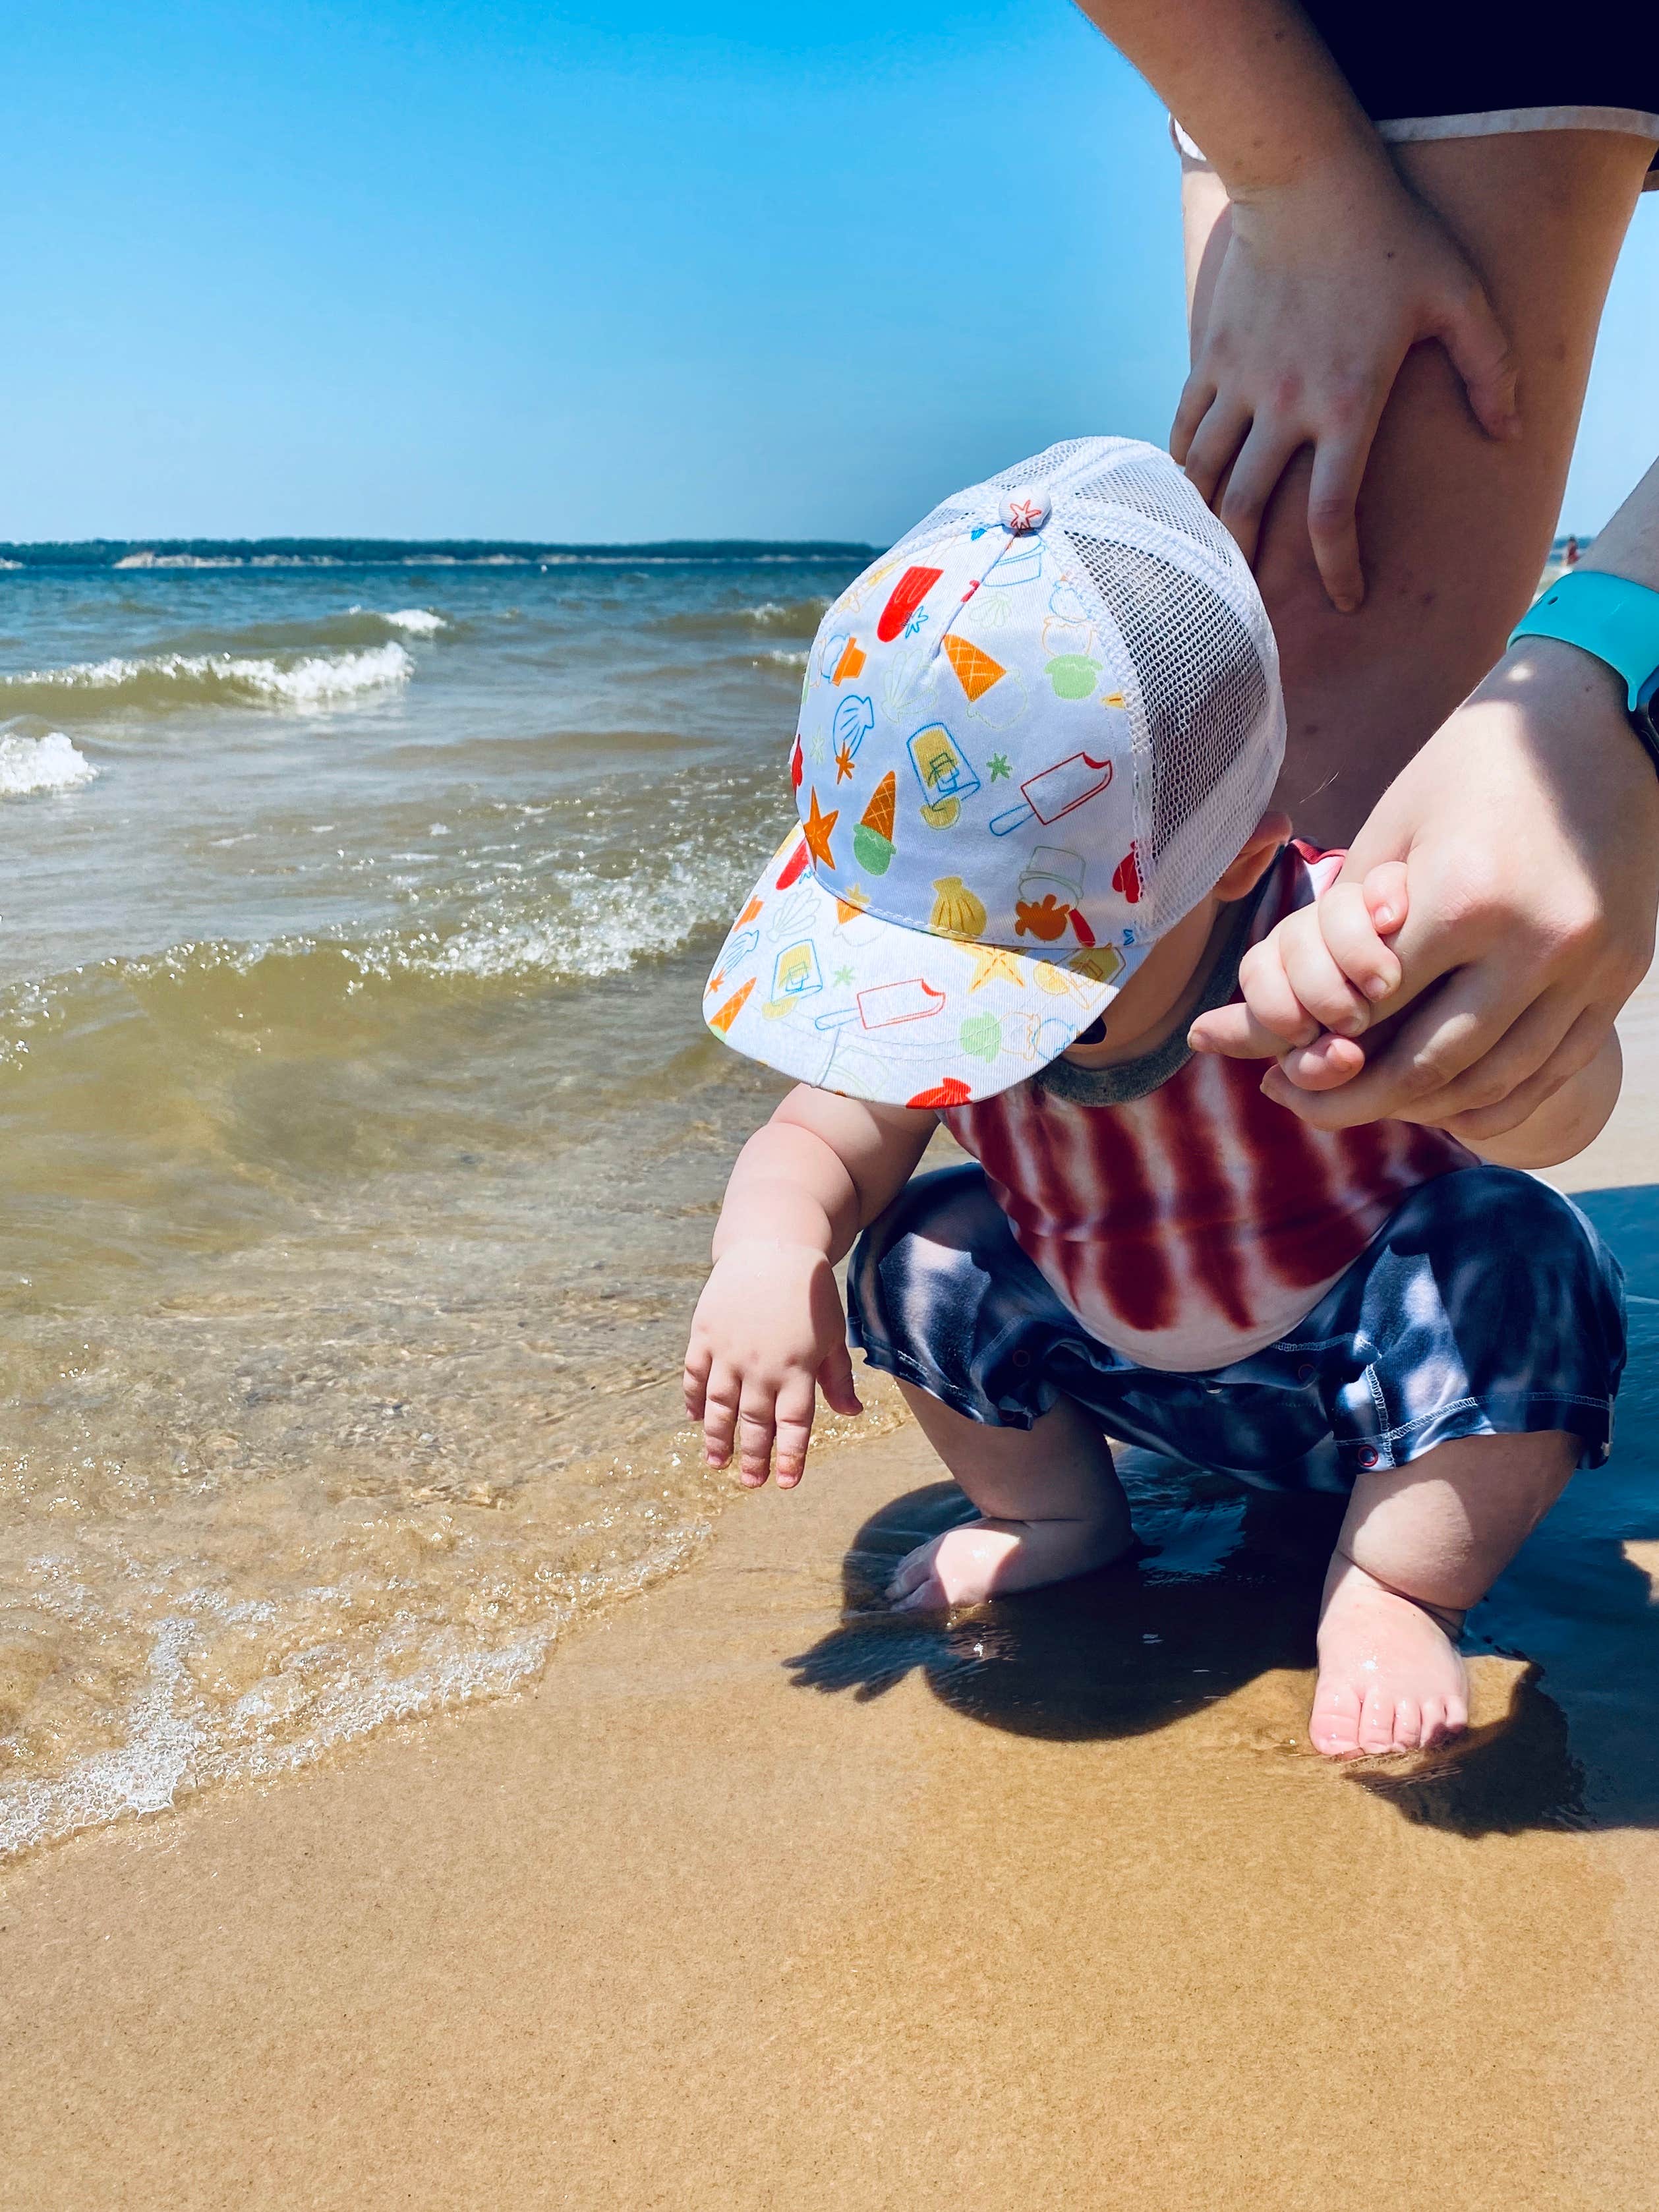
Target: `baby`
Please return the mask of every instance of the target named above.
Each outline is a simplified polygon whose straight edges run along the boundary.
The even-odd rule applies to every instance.
[[[1258,1067],[1190,1051],[1193,1023],[1240,996],[1240,963],[1285,917],[1322,896],[1342,862],[1297,843],[1271,804],[1285,733],[1275,649],[1248,566],[1167,457],[1126,440],[1070,441],[949,501],[848,588],[822,623],[789,766],[802,817],[738,917],[707,989],[709,1024],[732,1045],[798,1080],[733,1169],[686,1356],[686,1401],[715,1466],[737,1451],[744,1484],[801,1480],[817,1400],[858,1411],[847,1340],[892,1376],[976,1515],[905,1558],[887,1595],[900,1608],[965,1606],[1107,1565],[1134,1540],[1108,1435],[1267,1486],[1340,1485],[1351,1498],[1322,1594],[1311,1741],[1332,1756],[1412,1750],[1456,1732],[1468,1718],[1460,1625],[1578,1467],[1605,1459],[1625,1343],[1620,1271],[1582,1214],[1524,1170],[1569,1158],[1601,1127],[1620,1086],[1615,1042],[1519,1127],[1473,1151],[1441,1132],[1394,1121],[1322,1133],[1263,1096]],[[1406,872],[1391,866],[1343,896],[1340,969],[1373,1001],[1399,981],[1388,940],[1406,916]],[[911,1177],[939,1121],[976,1163]],[[854,1243],[845,1322],[833,1268]]]

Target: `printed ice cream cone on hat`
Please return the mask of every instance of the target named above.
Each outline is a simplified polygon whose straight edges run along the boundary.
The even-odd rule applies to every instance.
[[[854,833],[854,850],[860,865],[873,875],[883,875],[890,865],[894,852],[893,836],[896,807],[896,774],[890,770],[878,785]]]

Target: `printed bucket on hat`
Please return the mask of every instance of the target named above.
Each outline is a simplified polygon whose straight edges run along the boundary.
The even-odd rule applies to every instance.
[[[1169,456],[1138,441],[1096,437],[1065,442],[945,501],[848,589],[823,617],[809,664],[790,767],[800,817],[734,922],[706,988],[705,1018],[735,1049],[814,1086],[874,1101],[936,1109],[995,1096],[1055,1058],[1103,1013],[1152,945],[1212,887],[1267,807],[1283,754],[1284,718],[1273,637],[1247,563]]]

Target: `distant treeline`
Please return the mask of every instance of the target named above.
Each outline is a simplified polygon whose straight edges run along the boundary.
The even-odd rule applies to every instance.
[[[582,544],[507,541],[436,540],[433,541],[279,538],[254,540],[139,539],[0,544],[0,559],[11,568],[96,568],[206,564],[262,566],[319,565],[497,564],[628,560],[723,562],[867,559],[876,549],[865,544],[823,541],[665,541],[634,544]]]

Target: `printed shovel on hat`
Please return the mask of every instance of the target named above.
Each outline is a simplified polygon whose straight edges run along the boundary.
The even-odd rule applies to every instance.
[[[874,1101],[941,1109],[994,1096],[1053,1059],[1103,1013],[1149,949],[1213,884],[1267,805],[1282,750],[1283,720],[1272,635],[1247,565],[1168,456],[1132,441],[1073,441],[951,499],[847,589],[825,616],[810,659],[789,769],[799,817],[734,922],[707,986],[706,1019],[735,1048],[797,1079]]]

